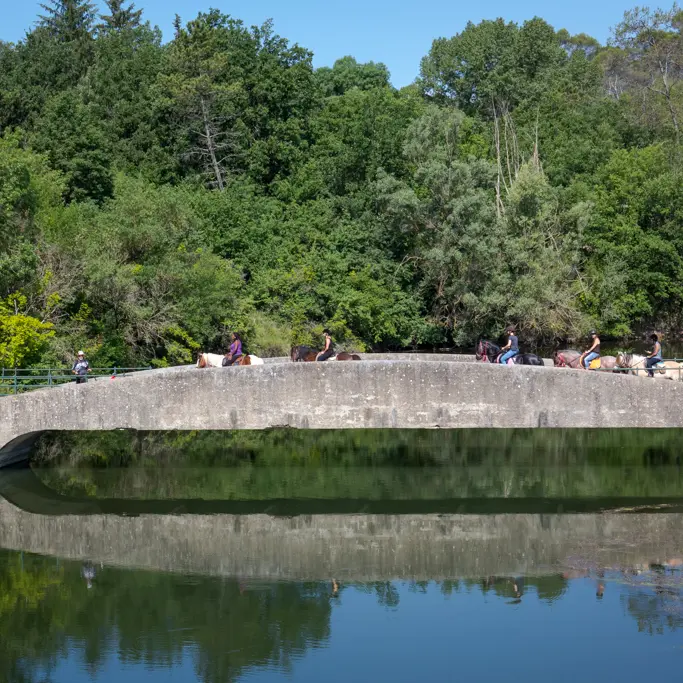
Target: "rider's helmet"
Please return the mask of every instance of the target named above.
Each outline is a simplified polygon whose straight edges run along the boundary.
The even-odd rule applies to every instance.
[[[592,336],[597,336],[597,331],[595,330],[591,330],[589,334],[589,336],[594,337]]]

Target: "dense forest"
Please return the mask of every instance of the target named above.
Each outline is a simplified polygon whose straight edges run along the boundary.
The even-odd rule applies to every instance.
[[[222,350],[229,331],[241,331],[252,353],[281,354],[293,342],[314,342],[326,325],[343,347],[361,350],[470,344],[479,334],[497,337],[512,322],[527,345],[581,337],[591,326],[618,339],[656,328],[676,332],[683,323],[683,197],[681,143],[683,115],[683,15],[678,9],[629,11],[617,24],[607,47],[585,34],[573,36],[535,17],[520,25],[500,19],[470,25],[454,36],[435,40],[410,86],[396,90],[385,65],[342,57],[330,68],[313,68],[311,52],[278,35],[271,23],[253,27],[212,9],[187,22],[176,16],[174,36],[166,42],[140,10],[122,0],[108,0],[105,15],[87,0],[47,0],[43,13],[21,42],[0,44],[0,366],[62,365],[82,347],[96,366],[186,363],[200,350]]]

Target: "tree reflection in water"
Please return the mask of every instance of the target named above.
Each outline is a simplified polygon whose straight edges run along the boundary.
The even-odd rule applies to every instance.
[[[421,595],[436,587],[445,598],[474,591],[522,608],[528,600],[550,603],[567,598],[571,581],[587,579],[595,581],[599,600],[601,585],[617,582],[627,586],[622,599],[641,632],[656,634],[683,626],[683,584],[676,560],[664,566],[633,567],[618,571],[571,569],[562,573],[534,577],[510,576],[401,584],[387,581],[360,584],[331,581],[304,583],[266,583],[122,570],[0,550],[0,679],[25,683],[46,679],[67,654],[78,651],[86,669],[95,677],[113,654],[122,665],[141,664],[158,669],[176,667],[191,653],[197,678],[206,683],[236,681],[247,669],[268,668],[286,671],[310,648],[325,646],[330,639],[332,610],[343,604],[348,590],[374,595],[381,608],[400,611],[404,592]]]

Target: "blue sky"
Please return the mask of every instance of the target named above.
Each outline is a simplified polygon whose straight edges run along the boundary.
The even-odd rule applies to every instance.
[[[625,10],[639,4],[638,0],[517,0],[490,0],[478,3],[458,0],[345,0],[341,3],[330,0],[184,0],[137,0],[136,5],[144,9],[146,18],[163,30],[165,38],[170,38],[173,15],[177,13],[186,21],[212,6],[243,20],[248,24],[259,24],[269,18],[274,19],[276,31],[281,35],[314,51],[316,66],[331,65],[337,58],[349,54],[361,61],[382,61],[390,68],[393,84],[399,87],[410,83],[418,75],[420,59],[427,53],[434,38],[453,35],[463,29],[469,19],[475,22],[500,16],[518,22],[537,15],[542,17],[557,28],[566,28],[572,33],[587,32],[604,43],[609,36],[609,29],[620,21]],[[40,11],[39,2],[34,0],[0,0],[2,19],[0,26],[0,40],[18,41],[32,25]],[[671,2],[663,0],[659,4],[669,6]]]

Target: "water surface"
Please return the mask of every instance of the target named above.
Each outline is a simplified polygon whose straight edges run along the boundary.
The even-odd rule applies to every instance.
[[[264,433],[49,433],[38,442],[32,467],[0,471],[0,602],[0,681],[31,683],[194,681],[200,682],[457,681],[515,680],[532,683],[618,680],[640,682],[647,676],[677,680],[683,667],[683,434],[676,430],[586,430],[293,432],[275,430]]]
[[[568,568],[564,572],[539,576],[503,576],[433,582],[347,582],[273,583],[130,571],[5,552],[0,553],[0,675],[14,681],[203,681],[378,681],[522,680],[531,682],[552,681],[603,680],[640,681],[646,676],[675,679],[683,661],[683,612],[680,570],[672,565],[592,571]]]

